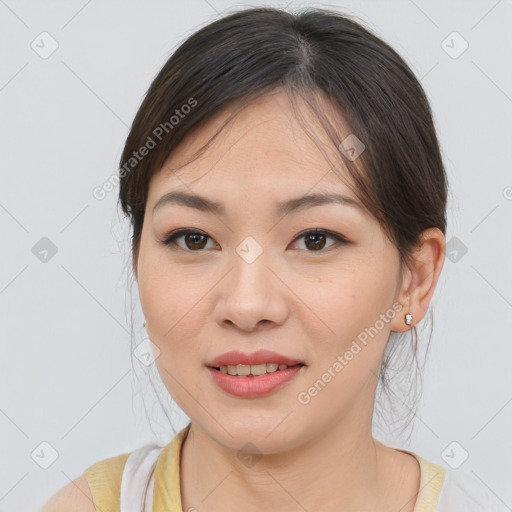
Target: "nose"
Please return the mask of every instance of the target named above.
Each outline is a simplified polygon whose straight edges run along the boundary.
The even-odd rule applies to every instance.
[[[231,270],[220,283],[219,294],[215,310],[217,322],[223,326],[235,328],[245,332],[252,332],[259,329],[265,330],[284,323],[289,314],[288,297],[288,290],[281,280],[276,276],[276,272],[269,265],[269,261],[263,254],[253,261],[247,260],[235,253],[231,260]]]

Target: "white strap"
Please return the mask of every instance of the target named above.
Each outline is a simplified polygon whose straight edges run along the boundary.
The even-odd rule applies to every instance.
[[[152,504],[154,481],[154,470],[159,456],[164,447],[152,444],[138,448],[128,456],[124,469],[121,482],[120,503],[120,512],[149,512],[152,508]]]
[[[492,510],[496,510],[497,501],[482,485],[482,484],[467,472],[455,473],[455,470],[447,469],[435,511],[438,512],[487,512]]]
[[[150,512],[152,511],[153,499],[153,493],[155,477],[154,470],[153,471],[150,478],[150,479],[146,493],[145,507],[144,512]]]

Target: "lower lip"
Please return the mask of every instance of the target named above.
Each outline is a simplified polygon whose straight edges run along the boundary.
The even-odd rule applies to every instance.
[[[294,378],[304,366],[297,365],[286,369],[265,374],[258,376],[234,376],[222,373],[221,371],[208,367],[215,383],[223,390],[235,396],[246,398],[251,398],[260,397],[268,394],[277,389]]]

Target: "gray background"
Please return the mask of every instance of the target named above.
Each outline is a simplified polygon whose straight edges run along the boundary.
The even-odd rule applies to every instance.
[[[134,342],[145,339],[136,290],[125,277],[129,258],[129,225],[116,208],[118,187],[98,201],[91,192],[115,174],[127,130],[149,84],[178,43],[195,30],[229,10],[248,4],[218,0],[156,1],[0,1],[0,174],[0,227],[1,231],[0,272],[1,354],[0,361],[0,511],[31,511],[95,461],[129,451],[151,440],[167,443],[174,434],[150,386],[147,373],[155,369],[130,360],[131,308],[135,309]],[[476,486],[485,487],[495,498],[497,511],[512,508],[512,371],[512,268],[512,177],[511,168],[512,86],[511,43],[512,10],[511,1],[436,2],[408,1],[290,2],[291,6],[310,5],[335,8],[363,19],[404,57],[420,79],[431,101],[451,186],[449,209],[448,257],[432,304],[435,320],[423,394],[410,443],[387,437],[386,442],[412,450],[445,467],[470,456],[456,471],[468,471]],[[177,430],[188,419],[176,408],[171,416]],[[155,434],[149,428],[141,395],[145,395]],[[52,39],[59,47],[45,59],[40,52],[51,50]],[[288,2],[252,2],[256,5],[284,6]],[[52,464],[53,449],[59,455]]]

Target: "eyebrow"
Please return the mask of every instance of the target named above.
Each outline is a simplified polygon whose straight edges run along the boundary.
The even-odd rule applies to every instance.
[[[314,206],[318,206],[326,204],[337,204],[354,207],[363,210],[362,205],[354,199],[337,193],[315,193],[296,198],[283,201],[277,203],[276,210],[276,215],[285,215],[293,212],[297,212]],[[222,215],[226,215],[225,207],[220,203],[209,199],[203,196],[176,191],[167,193],[159,199],[153,208],[153,213],[165,205],[178,205],[196,209],[204,212]]]

